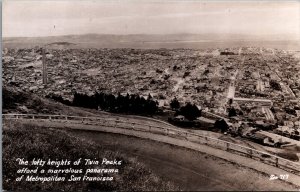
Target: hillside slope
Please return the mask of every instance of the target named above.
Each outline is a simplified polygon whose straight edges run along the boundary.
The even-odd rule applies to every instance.
[[[108,150],[101,145],[91,141],[70,135],[66,130],[46,129],[42,129],[37,127],[16,123],[8,123],[3,126],[3,187],[5,190],[22,191],[85,191],[98,190],[105,191],[118,190],[133,191],[174,190],[178,190],[179,188],[152,173],[149,169],[132,157],[123,154],[118,150]],[[27,182],[24,180],[18,182],[14,179],[18,178],[17,170],[21,168],[16,161],[17,158],[23,158],[30,161],[34,158],[36,159],[67,160],[73,162],[79,158],[85,159],[100,160],[104,158],[111,160],[123,161],[120,167],[118,165],[119,173],[116,175],[106,175],[109,176],[114,176],[113,182],[93,181],[76,181],[68,182],[67,180],[58,182],[51,181],[43,183],[41,182]],[[82,163],[78,166],[62,166],[61,169],[82,169],[84,173],[87,168],[92,169],[100,168],[96,165],[86,166]],[[57,176],[70,178],[73,173],[62,173]],[[46,173],[38,176],[49,177],[54,174]],[[46,170],[54,167],[46,164],[43,168]],[[102,174],[91,174],[90,177],[102,176]],[[34,169],[36,166],[28,166],[29,169]]]

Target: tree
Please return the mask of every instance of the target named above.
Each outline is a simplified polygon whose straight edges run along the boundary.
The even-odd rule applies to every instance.
[[[275,113],[275,108],[272,106],[270,109],[272,113]]]
[[[232,106],[228,111],[228,116],[231,117],[236,116],[237,115],[236,111]]]
[[[279,83],[275,80],[272,79],[270,82],[270,87],[271,85],[272,89],[276,90],[281,91],[281,87]]]
[[[107,94],[106,101],[107,103],[110,111],[114,111],[116,106],[116,99],[114,95],[113,94],[109,94],[108,96]]]
[[[227,131],[229,127],[225,120],[223,119],[219,119],[218,121],[217,119],[214,125],[214,128],[220,129],[222,133],[223,132],[226,132]]]
[[[124,98],[120,93],[120,91],[117,96],[116,101],[117,111],[115,112],[123,112],[124,110],[124,105],[125,101],[124,103]]]
[[[158,110],[158,102],[153,100],[150,94],[149,94],[147,99],[138,95],[138,94],[130,95],[127,93],[125,97],[120,93],[116,96],[110,93],[95,92],[94,95],[88,96],[90,95],[75,92],[72,104],[76,106],[88,108],[95,109],[101,108],[101,110],[113,112],[118,113],[131,113],[136,114],[151,115],[155,114]],[[66,102],[61,98],[56,98],[61,102]]]
[[[194,104],[193,106],[191,103],[187,103],[186,105],[180,108],[180,114],[182,115],[187,119],[191,121],[195,120],[196,118],[201,116],[201,110],[199,110],[197,106]]]
[[[171,109],[176,110],[180,108],[180,104],[177,99],[176,96],[175,98],[171,100],[170,105]]]
[[[152,97],[150,93],[149,92],[147,99],[148,101],[152,99]]]

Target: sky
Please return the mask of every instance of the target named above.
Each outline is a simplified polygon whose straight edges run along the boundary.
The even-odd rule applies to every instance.
[[[97,33],[98,34],[176,34],[181,33],[204,34],[216,33],[219,34],[240,34],[263,35],[280,35],[282,34],[300,38],[300,1],[195,1],[179,0],[167,1],[125,0],[121,1],[95,0],[85,0],[81,1],[61,0],[44,1],[33,0],[29,1],[11,0],[4,0],[2,7],[2,33],[4,37],[16,37],[53,36],[75,34]]]

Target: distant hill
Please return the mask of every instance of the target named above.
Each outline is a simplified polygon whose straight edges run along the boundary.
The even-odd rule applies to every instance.
[[[31,48],[35,46],[49,46],[49,48],[124,48],[137,48],[146,49],[169,48],[187,48],[196,49],[233,47],[248,46],[264,47],[284,49],[300,49],[300,42],[294,37],[288,38],[290,35],[280,36],[257,36],[253,35],[227,34],[176,34],[154,35],[144,34],[122,35],[96,34],[86,34],[82,35],[71,35],[59,36],[37,37],[13,37],[3,38],[3,48]]]
[[[52,43],[45,45],[47,48],[56,49],[66,49],[71,48],[77,44],[66,42],[55,42],[53,43]]]
[[[63,46],[76,45],[74,43],[64,42],[53,42],[55,43],[51,43],[47,45],[63,45]]]

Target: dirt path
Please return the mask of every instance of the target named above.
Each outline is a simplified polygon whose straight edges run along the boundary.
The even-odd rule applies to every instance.
[[[82,138],[96,142],[109,149],[116,150],[136,158],[145,164],[158,175],[181,186],[183,190],[232,190],[238,191],[243,190],[297,190],[296,188],[286,183],[279,180],[270,181],[268,175],[265,175],[253,170],[212,156],[184,148],[157,142],[116,134],[110,134],[106,133],[74,130],[72,134]]]

